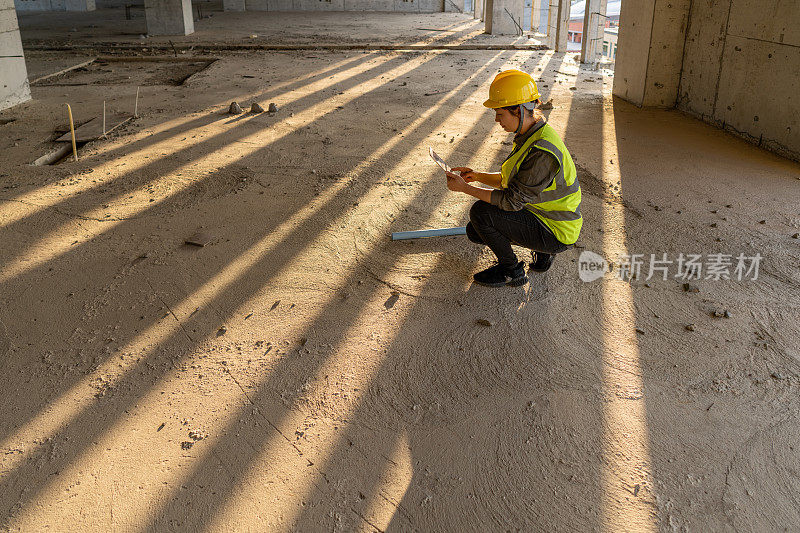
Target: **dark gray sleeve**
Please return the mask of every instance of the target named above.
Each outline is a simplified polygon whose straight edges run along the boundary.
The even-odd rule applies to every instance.
[[[532,202],[542,191],[550,185],[559,168],[558,162],[554,156],[535,148],[523,162],[516,175],[511,177],[506,189],[495,189],[491,194],[491,203],[503,210],[510,211],[518,211],[524,208],[525,204]]]

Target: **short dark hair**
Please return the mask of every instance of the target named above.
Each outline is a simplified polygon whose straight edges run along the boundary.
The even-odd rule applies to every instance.
[[[519,108],[519,104],[516,105],[506,106],[501,107],[504,109],[516,114],[517,113]],[[525,108],[526,109],[532,113],[533,113],[534,110],[532,110]],[[538,103],[538,99],[534,102]]]
[[[537,108],[531,110],[524,108],[533,116],[536,121],[538,121],[544,118],[543,113]],[[515,114],[518,114],[519,105],[514,105],[510,106],[505,106],[501,109],[505,109]],[[537,98],[536,102],[538,105],[539,101]]]

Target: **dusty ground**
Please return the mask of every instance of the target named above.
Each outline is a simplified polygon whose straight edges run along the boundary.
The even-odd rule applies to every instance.
[[[318,52],[218,53],[220,59],[175,86],[162,63],[108,63],[33,87],[34,101],[0,113],[0,146],[4,164],[0,176],[0,370],[4,400],[0,405],[0,528],[9,530],[540,531],[608,530],[749,531],[795,530],[800,522],[799,326],[798,166],[678,113],[640,110],[610,97],[610,76],[578,68],[573,56],[540,51]],[[492,255],[459,237],[392,243],[391,231],[465,224],[470,201],[449,191],[426,152],[430,145],[452,163],[496,170],[509,140],[481,105],[494,73],[510,66],[533,72],[555,107],[549,116],[580,166],[585,224],[579,244],[523,288],[491,289],[471,285],[471,273],[490,264]],[[583,249],[616,260],[618,254],[740,253],[764,256],[757,280],[695,280],[700,292],[684,292],[680,278],[619,281],[612,273],[590,284],[579,280],[576,260]],[[70,102],[80,122],[98,115],[104,98],[111,110],[131,110],[137,84],[141,84],[140,118],[81,150],[81,161],[36,167],[27,164],[50,149],[66,123],[63,102]],[[227,115],[232,100],[279,105],[275,115]],[[66,61],[63,53],[36,52],[27,58],[43,72]],[[434,22],[467,31],[477,27],[464,15],[437,15]],[[203,249],[182,244],[199,229],[213,236]],[[362,20],[386,20],[361,14],[348,31],[360,40]]]
[[[475,23],[470,15],[444,13],[414,14],[351,12],[260,12],[222,13],[221,3],[202,8],[203,19],[198,19],[195,12],[195,32],[187,36],[148,36],[143,8],[132,8],[130,20],[126,18],[124,9],[103,9],[90,13],[20,13],[19,17],[22,36],[28,46],[63,44],[83,46],[107,42],[127,44],[133,43],[143,46],[173,43],[178,44],[242,44],[247,45],[270,44],[407,44],[433,42],[443,44],[454,43],[468,36],[471,44],[527,44],[536,41],[528,37],[485,35],[483,24]]]

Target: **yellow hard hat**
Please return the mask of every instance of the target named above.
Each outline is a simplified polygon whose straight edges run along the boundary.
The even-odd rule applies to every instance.
[[[499,73],[492,82],[489,91],[489,99],[484,102],[485,107],[494,109],[526,103],[535,101],[540,97],[537,86],[533,78],[528,74],[518,70],[507,70]]]

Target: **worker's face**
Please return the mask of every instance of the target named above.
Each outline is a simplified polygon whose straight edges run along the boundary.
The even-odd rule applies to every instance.
[[[499,108],[495,110],[495,122],[499,123],[506,132],[515,132],[519,124],[519,116],[507,109]]]

